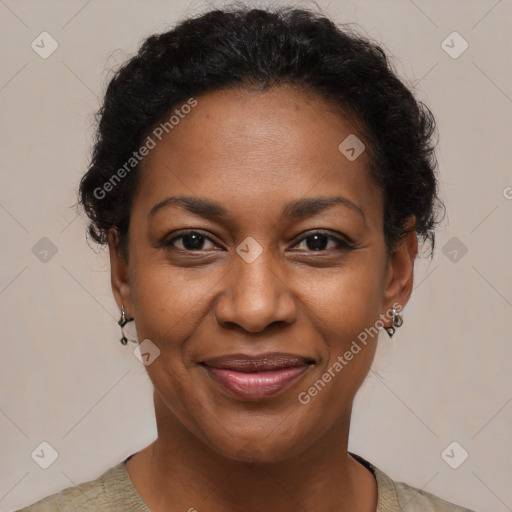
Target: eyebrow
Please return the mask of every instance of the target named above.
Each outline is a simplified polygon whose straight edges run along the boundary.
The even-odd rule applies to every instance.
[[[364,212],[357,204],[346,198],[337,196],[335,197],[326,197],[304,198],[286,204],[281,216],[293,219],[299,219],[312,216],[336,205],[344,206],[360,214],[366,222],[366,218]],[[157,212],[166,207],[172,206],[176,206],[186,210],[192,213],[206,218],[215,219],[228,217],[229,213],[223,206],[214,201],[188,196],[169,196],[153,206],[148,214],[148,218],[154,216]]]

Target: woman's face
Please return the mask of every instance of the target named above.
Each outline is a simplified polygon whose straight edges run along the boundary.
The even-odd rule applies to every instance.
[[[110,239],[113,289],[120,307],[122,301],[129,315],[135,318],[139,341],[148,339],[161,353],[145,367],[155,388],[155,394],[167,423],[186,430],[214,451],[232,459],[281,460],[296,455],[348,424],[354,395],[369,371],[376,348],[375,326],[396,302],[404,306],[410,293],[416,238],[413,232],[388,259],[383,236],[383,201],[379,190],[369,175],[366,151],[354,159],[361,147],[354,145],[355,127],[338,115],[320,98],[286,86],[262,93],[228,90],[197,97],[197,105],[159,141],[142,162],[141,179],[131,210],[128,265],[115,250],[115,236]],[[387,315],[383,325],[391,324]]]

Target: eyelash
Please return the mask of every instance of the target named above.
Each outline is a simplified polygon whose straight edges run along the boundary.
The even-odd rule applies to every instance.
[[[315,235],[322,235],[334,241],[338,246],[333,250],[352,250],[355,248],[342,238],[341,239],[321,230],[311,232],[306,236],[299,240],[295,245],[297,245]],[[167,241],[163,241],[162,245],[166,247],[175,249],[182,252],[196,252],[194,251],[202,252],[202,249],[190,250],[177,248],[173,246],[174,242],[188,235],[195,234],[202,236],[205,240],[209,240],[210,242],[215,243],[211,238],[196,230],[189,230],[180,233],[178,236],[175,236]],[[331,249],[323,249],[318,251],[312,250],[306,250],[306,252],[316,253],[327,252]]]

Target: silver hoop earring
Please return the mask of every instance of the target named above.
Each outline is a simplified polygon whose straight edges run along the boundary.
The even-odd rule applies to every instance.
[[[403,324],[403,318],[401,314],[394,308],[392,308],[392,325],[388,327],[385,327],[385,329],[390,338],[393,336],[396,331],[396,329],[402,326]]]
[[[128,341],[133,341],[131,342],[137,343],[137,341],[135,340],[129,340],[125,335],[124,330],[124,326],[129,322],[130,322],[134,320],[133,318],[128,318],[127,319],[124,305],[123,303],[122,307],[120,319],[118,321],[118,325],[120,326],[121,330],[122,336],[120,339],[120,343],[124,345],[127,345]]]

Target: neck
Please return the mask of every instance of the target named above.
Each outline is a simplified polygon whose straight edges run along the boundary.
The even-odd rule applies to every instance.
[[[376,508],[376,482],[370,472],[347,453],[351,406],[330,431],[299,454],[279,462],[266,462],[259,452],[248,447],[244,452],[243,461],[229,459],[211,449],[180,423],[155,393],[155,408],[158,432],[157,440],[137,455],[145,453],[139,460],[140,472],[128,470],[134,485],[153,512],[161,510],[207,510],[211,512],[254,512],[264,510],[278,510],[282,512],[301,510],[345,510],[353,512],[374,512]]]

